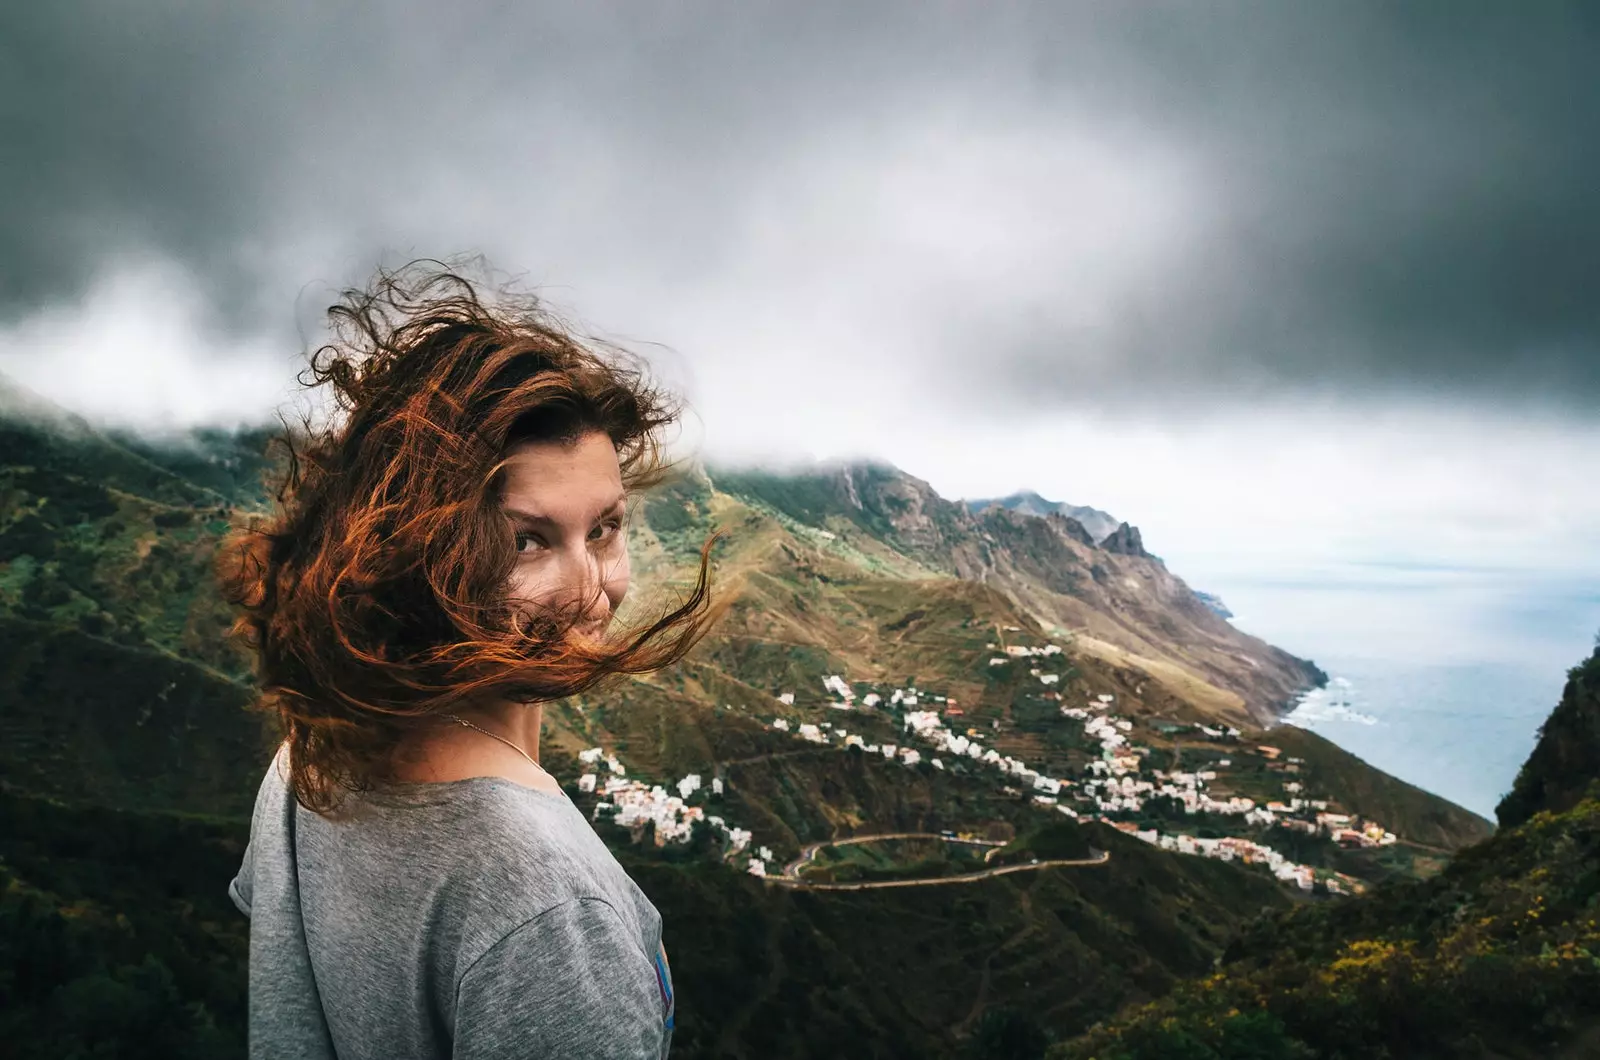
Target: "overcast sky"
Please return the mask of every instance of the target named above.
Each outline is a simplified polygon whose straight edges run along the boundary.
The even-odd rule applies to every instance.
[[[1131,519],[1180,574],[1366,560],[1600,571],[1600,296],[1600,7],[1549,3],[997,3],[449,4],[70,2],[6,6],[0,30],[0,371],[91,417],[149,425],[261,419],[290,397],[303,345],[338,286],[364,282],[376,263],[473,252],[538,286],[570,318],[652,356],[695,404],[689,443],[722,460],[869,455],[890,460],[952,496],[996,495],[1024,487]]]

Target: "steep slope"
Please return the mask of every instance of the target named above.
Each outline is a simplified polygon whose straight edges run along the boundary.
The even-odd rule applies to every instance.
[[[1384,773],[1315,733],[1286,724],[1257,734],[1261,742],[1280,748],[1285,756],[1303,759],[1303,774],[1317,778],[1327,792],[1354,814],[1382,822],[1412,843],[1453,851],[1487,839],[1494,829],[1493,823],[1464,808]]]
[[[1600,775],[1600,642],[1589,659],[1570,670],[1562,699],[1541,728],[1536,746],[1522,767],[1510,791],[1497,807],[1497,817],[1503,827],[1515,827],[1541,811],[1563,812],[1591,792]]]
[[[258,772],[275,742],[259,719],[243,709],[252,697],[251,688],[152,646],[136,647],[108,642],[73,628],[0,616],[0,782],[0,787],[85,804],[248,818],[255,793],[247,777]]]
[[[217,883],[235,873],[248,835],[248,820],[212,821],[94,806],[71,806],[0,790],[0,1031],[1,1053],[22,1060],[80,1056],[208,1060],[244,1056],[249,926]]]
[[[1209,684],[1211,709],[1231,723],[1262,724],[1275,720],[1300,691],[1327,680],[1317,668],[1232,627],[1145,549],[1136,529],[1123,523],[1099,545],[1079,522],[1053,512],[1040,517],[994,505],[975,515],[965,505],[943,499],[925,482],[885,464],[828,465],[809,473],[781,476],[758,471],[712,467],[707,470],[715,488],[834,535],[847,546],[874,540],[918,561],[931,571],[996,587],[1026,614],[1047,628],[1073,632],[1081,651],[1121,665],[1143,667],[1157,682]]]

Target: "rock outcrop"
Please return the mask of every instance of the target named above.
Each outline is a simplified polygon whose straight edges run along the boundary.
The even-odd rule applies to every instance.
[[[1099,544],[1105,551],[1117,554],[1149,558],[1150,554],[1144,548],[1139,530],[1127,522],[1123,522],[1107,537]]]
[[[1541,811],[1562,812],[1570,809],[1600,785],[1600,644],[1589,659],[1570,670],[1561,701],[1542,726],[1537,744],[1522,767],[1510,791],[1497,806],[1496,815],[1502,828],[1518,826]]]

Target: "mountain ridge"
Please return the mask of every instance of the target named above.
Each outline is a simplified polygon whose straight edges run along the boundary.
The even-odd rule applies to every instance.
[[[1246,723],[1269,724],[1288,711],[1301,691],[1327,683],[1323,671],[1231,626],[1144,547],[1137,530],[1124,522],[1098,546],[1076,521],[1052,512],[1040,517],[992,505],[975,515],[964,503],[944,500],[927,482],[881,461],[826,464],[782,477],[747,468],[704,467],[705,474],[719,489],[758,499],[804,523],[827,531],[829,514],[845,513],[835,530],[857,529],[884,539],[931,568],[965,580],[995,585],[1042,625],[1079,634],[1084,641],[1102,643],[1129,657],[1179,666],[1218,689],[1219,709]]]
[[[1044,516],[1055,514],[1078,523],[1090,537],[1090,543],[1097,544],[1116,530],[1122,521],[1102,510],[1089,506],[1050,501],[1031,489],[1022,489],[1003,497],[970,499],[963,501],[975,514],[992,505],[1026,514]]]

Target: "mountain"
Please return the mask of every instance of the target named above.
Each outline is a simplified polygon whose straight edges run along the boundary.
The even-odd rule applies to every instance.
[[[1280,696],[1317,680],[1314,668],[1225,626],[1126,531],[1111,552],[1060,513],[971,512],[887,465],[846,465],[795,475],[691,466],[636,506],[628,527],[637,585],[624,608],[642,608],[684,586],[710,528],[731,532],[713,555],[715,585],[738,598],[721,627],[672,671],[618,682],[549,707],[542,757],[663,913],[681,996],[674,1056],[941,1055],[975,1049],[1020,1019],[1029,1030],[1069,1036],[1205,971],[1261,912],[1327,904],[1327,887],[1438,873],[1448,847],[1481,835],[1488,822],[1271,725]],[[254,712],[247,662],[219,637],[229,618],[209,582],[209,559],[230,518],[263,502],[264,431],[218,432],[163,442],[105,432],[58,415],[0,420],[9,460],[0,470],[0,911],[15,942],[0,950],[0,1040],[28,1043],[22,1055],[239,1056],[248,929],[223,893],[248,835],[249,811],[274,738]],[[943,832],[989,842],[1001,874],[928,883],[952,864],[923,857]],[[778,869],[811,847],[847,837],[866,840],[804,887],[754,878],[753,859]],[[695,813],[620,824],[601,809],[675,786]],[[1310,827],[1313,799],[1394,842],[1342,845]],[[871,837],[909,832],[933,836],[914,857]],[[894,883],[888,888],[828,890],[851,880]],[[1302,804],[1275,816],[1263,807],[1277,798]],[[1256,806],[1254,823],[1216,806]],[[1077,863],[1047,867],[1067,849]]]
[[[1488,839],[1457,852],[1442,871],[1427,879],[1394,880],[1348,901],[1301,907],[1255,921],[1230,944],[1216,972],[1184,983],[1158,1001],[1135,1006],[1050,1050],[1052,1060],[1165,1060],[1170,1057],[1257,1058],[1429,1057],[1576,1060],[1600,1055],[1600,764],[1595,754],[1595,721],[1600,715],[1599,651],[1570,672],[1566,690],[1500,811],[1501,829]]]
[[[1071,634],[1077,651],[1203,708],[1215,719],[1241,725],[1270,724],[1290,707],[1299,691],[1327,682],[1319,668],[1232,627],[1144,547],[1137,529],[1123,523],[1098,545],[1077,521],[1054,512],[1036,516],[993,505],[974,515],[969,505],[942,499],[927,483],[884,463],[832,464],[790,475],[714,467],[707,470],[717,490],[791,520],[815,542],[818,529],[837,535],[820,546],[826,551],[852,547],[870,555],[889,550],[916,561],[927,574],[994,587],[1040,629]]]
[[[1121,522],[1109,514],[1096,508],[1049,501],[1035,492],[1023,490],[1002,498],[964,500],[969,510],[975,514],[992,505],[1023,514],[1041,516],[1054,513],[1078,522],[1097,544],[1118,528]]]

